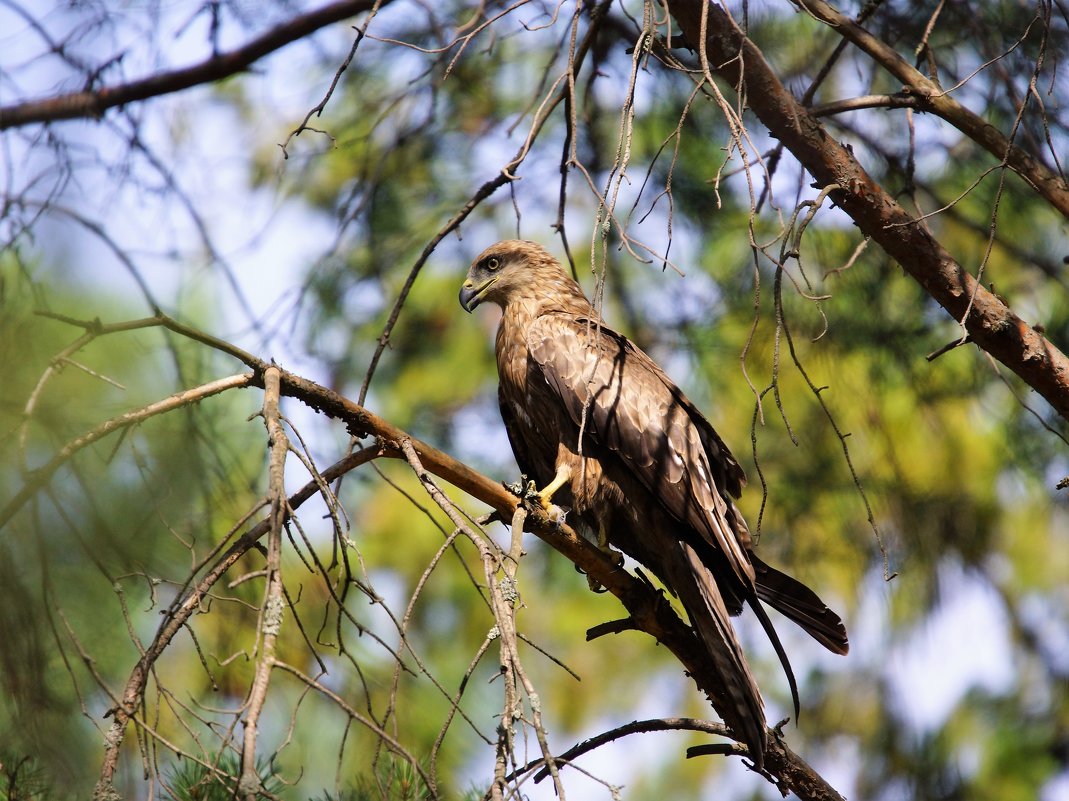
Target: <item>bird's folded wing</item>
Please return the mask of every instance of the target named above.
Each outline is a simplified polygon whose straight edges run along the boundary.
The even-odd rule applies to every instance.
[[[669,513],[698,532],[722,552],[742,586],[752,586],[754,576],[745,548],[732,524],[727,492],[737,493],[742,481],[742,472],[726,447],[681,391],[648,356],[621,335],[592,320],[567,314],[546,314],[534,321],[527,331],[528,352],[583,434],[583,442],[575,445],[581,449],[587,442],[616,454],[639,481],[657,497]]]

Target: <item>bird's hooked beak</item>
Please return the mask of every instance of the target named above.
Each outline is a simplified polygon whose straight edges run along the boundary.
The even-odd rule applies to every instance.
[[[462,286],[459,295],[460,306],[470,313],[485,299],[484,294],[492,285],[496,280],[496,276],[484,282],[481,286],[476,286],[472,278],[468,278]]]

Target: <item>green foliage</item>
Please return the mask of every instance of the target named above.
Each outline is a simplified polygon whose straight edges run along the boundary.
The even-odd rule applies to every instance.
[[[0,755],[0,801],[46,801],[56,797],[52,791],[44,771],[32,757],[19,755],[13,752],[3,751]]]
[[[235,797],[235,788],[241,776],[241,756],[231,752],[225,752],[215,756],[208,764],[187,760],[176,763],[167,776],[168,789],[177,801],[226,801]],[[256,798],[276,797],[285,786],[272,772],[270,767],[264,760],[257,760],[256,771],[263,793],[257,791]]]

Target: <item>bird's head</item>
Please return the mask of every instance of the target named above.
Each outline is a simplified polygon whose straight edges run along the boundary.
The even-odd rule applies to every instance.
[[[504,308],[512,298],[535,292],[537,287],[545,285],[545,279],[558,280],[567,278],[560,264],[540,244],[519,240],[506,240],[490,246],[475,259],[468,272],[459,294],[460,305],[469,313],[485,301],[493,302]]]

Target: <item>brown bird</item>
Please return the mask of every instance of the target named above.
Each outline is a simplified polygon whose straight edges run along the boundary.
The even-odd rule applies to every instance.
[[[766,731],[762,699],[728,617],[741,614],[744,602],[752,608],[773,643],[790,683],[796,714],[799,706],[796,683],[786,655],[760,600],[770,603],[834,653],[846,654],[849,645],[843,623],[807,586],[761,562],[754,553],[747,526],[734,502],[745,484],[745,474],[715,430],[661,368],[629,339],[606,326],[577,284],[544,248],[533,242],[513,240],[492,245],[473,262],[459,295],[462,307],[470,312],[487,300],[504,310],[496,338],[500,409],[520,471],[537,482],[540,503],[571,507],[573,525],[609,553],[612,544],[650,569],[683,604],[723,689],[723,715],[759,767],[763,762]]]

